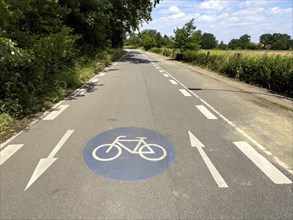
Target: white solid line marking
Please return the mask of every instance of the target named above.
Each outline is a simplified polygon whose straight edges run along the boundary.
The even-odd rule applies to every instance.
[[[174,85],[179,84],[174,80],[168,80]]]
[[[169,75],[167,74],[163,74],[164,77],[169,78]]]
[[[57,107],[58,108],[53,109],[53,111],[42,120],[53,120],[66,109],[69,105],[61,105]]]
[[[239,128],[232,122],[214,108],[204,100],[198,96],[198,95],[191,91],[190,91],[192,95],[198,99],[212,110],[221,118],[227,123],[235,129],[242,135],[251,142],[262,151],[266,151],[265,147],[263,146],[250,136],[245,132]],[[277,164],[278,163],[289,172],[293,175],[293,171],[287,168],[289,167],[283,162],[280,163],[280,160],[276,160]],[[184,88],[188,90],[188,88],[171,74],[165,70],[163,70],[167,73],[175,80]]]
[[[24,145],[22,144],[17,144],[15,145],[9,145],[4,149],[0,152],[0,166],[7,160],[15,153]]]
[[[105,76],[105,74],[107,73],[103,72],[98,75],[101,77]]]
[[[211,119],[217,119],[217,117],[210,112],[205,106],[201,105],[196,105],[196,106],[200,112],[206,116],[206,118],[213,120]]]
[[[247,142],[242,141],[240,142],[233,142],[255,165],[268,177],[276,184],[290,184],[293,182],[288,178],[273,165],[266,159],[248,144]]]
[[[32,175],[24,191],[26,191],[41,175],[58,159],[53,157],[55,156],[55,155],[60,149],[72,134],[75,131],[73,130],[68,130],[47,158],[41,158]]]
[[[179,91],[185,96],[189,96],[187,97],[191,96],[185,89],[179,89]]]

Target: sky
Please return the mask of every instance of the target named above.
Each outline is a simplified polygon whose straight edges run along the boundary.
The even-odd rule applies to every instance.
[[[251,42],[259,42],[259,38],[262,34],[269,33],[284,33],[289,34],[292,39],[293,31],[293,13],[292,8],[293,4],[293,0],[161,0],[159,4],[152,10],[152,21],[148,23],[143,23],[139,30],[148,29],[156,29],[163,35],[174,36],[174,30],[176,27],[180,28],[194,17],[196,29],[202,31],[202,33],[213,33],[218,41],[223,41],[228,44],[231,39],[236,39],[245,34],[251,35]]]

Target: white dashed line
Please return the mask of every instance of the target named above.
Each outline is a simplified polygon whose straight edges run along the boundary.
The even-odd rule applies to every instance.
[[[246,133],[235,125],[234,123],[229,120],[204,100],[201,98],[196,94],[194,92],[190,91],[191,94],[198,99],[207,106],[213,111],[221,118],[227,123],[235,129],[242,135],[257,147],[261,150],[267,154],[270,155],[270,153],[266,153],[267,151],[264,146],[263,146],[254,139],[251,137]],[[281,166],[286,169],[289,173],[293,175],[293,170],[290,169],[288,165],[281,161],[278,157],[274,157],[274,160]],[[164,71],[169,74],[171,78],[172,78],[176,81],[184,88],[188,90],[188,88],[171,74],[165,70]],[[148,56],[147,58],[149,59]]]
[[[260,170],[276,184],[290,184],[293,182],[289,179],[274,166],[266,159],[254,149],[246,142],[241,141],[243,142],[234,142],[235,145],[252,161]]]
[[[53,120],[66,109],[69,105],[61,105],[52,110],[53,111],[42,120]]]
[[[165,72],[163,70],[159,70],[160,74],[161,73]]]
[[[167,74],[163,74],[164,77],[168,78],[170,76]]]
[[[9,145],[4,149],[0,152],[0,166],[14,154],[24,145],[22,144],[18,144],[14,145]]]
[[[197,109],[203,114],[207,117],[205,118],[212,119],[217,119],[217,117],[210,112],[205,106],[201,105],[196,105]]]
[[[174,85],[179,84],[174,80],[168,80]]]
[[[179,90],[184,96],[188,97],[192,96],[184,89],[179,89]]]

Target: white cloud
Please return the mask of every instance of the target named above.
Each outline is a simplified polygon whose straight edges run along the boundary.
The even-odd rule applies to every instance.
[[[204,15],[200,16],[197,20],[197,21],[202,22],[212,22],[216,19],[215,18],[214,16],[207,15]]]
[[[216,10],[222,10],[226,8],[229,4],[229,1],[227,1],[221,0],[223,1],[217,0],[206,0],[201,3],[200,2],[199,8],[203,9]]]
[[[275,15],[279,14],[288,13],[292,13],[292,9],[288,8],[284,9],[285,8],[276,7],[272,7],[274,8],[270,8],[266,11],[266,15],[272,15],[276,14]]]
[[[169,10],[170,14],[177,14],[181,12],[181,10],[176,6],[173,6],[169,7]]]
[[[267,0],[246,0],[248,1],[244,1],[241,5],[242,6],[246,6],[248,7],[261,5],[265,4],[269,1]]]
[[[168,16],[169,19],[174,20],[182,18],[183,18],[187,15],[183,12],[179,12],[179,13]]]
[[[162,0],[153,11],[152,16],[154,20],[147,25],[145,24],[142,29],[147,28],[152,29],[156,29],[163,34],[174,35],[173,30],[177,27],[181,27],[191,19],[194,18],[197,29],[203,32],[213,33],[219,41],[223,41],[227,43],[233,38],[238,38],[244,34],[250,34],[252,41],[257,42],[261,34],[268,33],[286,33],[292,36],[292,5],[291,0],[246,0],[206,0],[200,1],[196,0]]]
[[[247,9],[241,10],[234,13],[233,14],[233,15],[238,16],[249,16],[257,14],[258,15],[264,12],[266,10],[263,8],[249,8]]]

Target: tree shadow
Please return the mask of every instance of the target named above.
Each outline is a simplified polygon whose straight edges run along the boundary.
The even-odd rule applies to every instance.
[[[123,59],[119,61],[116,62],[127,62],[135,64],[147,64],[151,63],[151,61],[147,59],[141,58],[137,58],[139,57],[135,56],[140,54],[141,56],[141,53],[139,52],[134,51],[129,54]]]
[[[85,84],[79,88],[74,92],[70,95],[65,98],[65,100],[75,100],[80,97],[84,97],[86,93],[91,93],[97,90],[96,86],[103,86],[106,84],[99,84],[96,82],[89,82]]]

